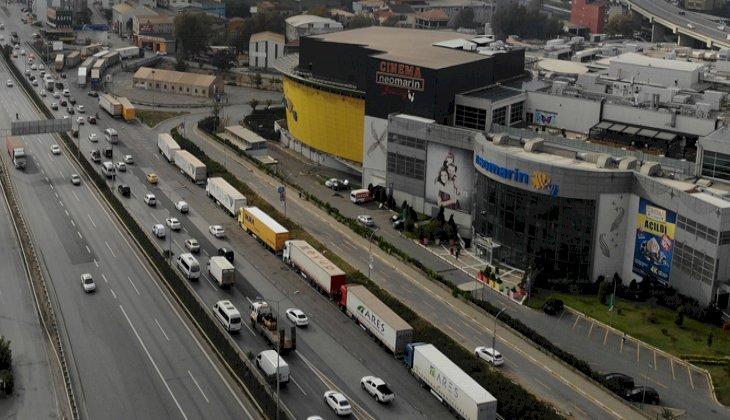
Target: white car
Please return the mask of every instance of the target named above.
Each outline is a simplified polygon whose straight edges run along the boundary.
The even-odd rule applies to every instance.
[[[25,56],[26,55],[26,51],[23,49],[22,48],[20,52],[21,56]]]
[[[129,164],[133,164],[134,162],[132,155],[125,155],[123,159],[124,163]]]
[[[288,319],[298,327],[304,327],[308,325],[308,319],[304,312],[299,309],[295,308],[290,308],[286,310],[286,315]]]
[[[475,348],[475,355],[480,358],[484,360],[490,364],[494,366],[501,366],[504,362],[502,355],[496,350],[490,347],[485,347],[481,346]]]
[[[221,238],[225,236],[225,232],[221,225],[212,225],[210,226],[209,227],[209,231],[213,236],[217,238]]]
[[[189,206],[187,202],[183,200],[182,200],[175,202],[175,208],[179,211],[184,214],[189,212]]]
[[[93,133],[89,134],[88,138],[90,142],[97,142],[99,141],[99,137],[96,133]]]
[[[83,290],[87,293],[93,292],[95,289],[95,283],[92,277],[89,273],[85,273],[81,275],[81,283]]]
[[[123,162],[118,162],[117,161],[116,166],[117,171],[122,172],[126,172],[126,164]]]
[[[38,70],[37,69],[37,68],[36,64],[32,64],[31,66],[31,70],[34,71]]]
[[[79,175],[77,174],[72,174],[70,178],[73,185],[80,185],[81,183],[81,179]]]
[[[61,148],[57,144],[53,144],[51,147],[51,150],[52,154],[57,155],[61,154]]]
[[[178,219],[174,217],[170,217],[172,218],[166,218],[166,222],[167,226],[169,226],[172,231],[177,231],[181,229],[181,225]]]
[[[382,379],[374,376],[366,376],[361,379],[361,387],[373,397],[377,401],[381,403],[387,403],[392,402],[395,396],[394,393]]]
[[[156,205],[156,199],[155,195],[150,193],[151,194],[146,194],[143,199],[145,203],[149,205],[150,206],[155,207]]]
[[[154,224],[152,230],[153,234],[158,238],[165,238],[166,233],[164,225],[160,224]]]
[[[8,79],[6,83],[6,86],[9,87],[13,87],[14,85],[12,80]]]
[[[35,87],[39,86],[37,79],[35,79],[31,81],[31,85]]]
[[[78,125],[84,125],[85,123],[85,119],[82,117],[80,116],[76,118],[76,121]]]
[[[196,239],[191,238],[186,240],[185,240],[184,244],[187,249],[192,253],[198,253],[200,252],[200,248],[199,244]]]
[[[45,89],[41,89],[40,92],[39,92],[42,97],[46,97],[47,95],[47,91]]]
[[[332,408],[335,413],[339,416],[346,416],[350,415],[352,411],[349,403],[346,397],[341,393],[331,390],[329,390],[324,393],[324,400],[326,404]]]
[[[39,64],[38,69],[40,70],[44,70],[44,66],[43,64]]]
[[[84,105],[79,105],[81,104],[77,105],[76,106],[76,111],[79,113],[85,113],[85,109]]]
[[[57,99],[61,97],[60,93],[58,91],[54,91],[52,95],[53,95],[53,97]]]
[[[358,215],[357,217],[357,221],[366,226],[371,227],[375,225],[375,223],[372,217],[368,215]]]

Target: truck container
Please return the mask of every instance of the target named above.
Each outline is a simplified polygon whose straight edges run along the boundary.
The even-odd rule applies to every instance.
[[[411,326],[401,318],[367,289],[361,285],[341,285],[340,306],[347,315],[354,319],[387,348],[391,352],[397,357],[402,356],[406,349],[407,344],[412,340],[413,330]]]
[[[121,62],[120,54],[118,52],[114,51],[109,51],[104,56],[105,64],[104,69],[110,68],[111,67]]]
[[[65,60],[65,67],[70,68],[72,68],[78,65],[81,61],[80,52],[78,51],[73,51],[66,55]]]
[[[64,54],[57,54],[55,58],[54,65],[54,69],[58,72],[62,71],[64,67]]]
[[[84,60],[87,57],[91,56],[103,49],[102,48],[102,44],[89,44],[91,45],[81,47],[81,56]]]
[[[78,85],[81,87],[85,87],[88,82],[89,82],[90,72],[94,62],[94,58],[91,57],[84,60],[84,61],[80,66],[78,70]]]
[[[285,355],[296,349],[296,331],[295,327],[290,327],[290,337],[287,338],[285,329],[278,330],[278,324],[277,319],[268,303],[264,301],[255,301],[250,304],[250,317],[251,325],[262,334],[267,342],[274,347],[278,346],[280,354]]]
[[[122,115],[125,121],[132,121],[136,119],[136,109],[130,101],[125,97],[118,97],[117,100],[121,104],[122,108]]]
[[[219,256],[214,256],[209,258],[208,267],[208,273],[216,282],[221,288],[229,288],[235,283],[235,268],[225,257]]]
[[[102,79],[101,81],[102,72],[103,71],[98,68],[92,68],[90,72],[89,81],[90,79],[91,86],[93,89],[98,90],[101,86]]]
[[[239,216],[239,224],[243,229],[254,237],[275,253],[278,254],[282,252],[285,243],[289,238],[289,232],[271,217],[256,207],[245,207]]]
[[[218,205],[222,206],[227,213],[233,217],[237,216],[243,208],[247,206],[247,198],[222,178],[219,177],[207,178],[206,190],[206,194],[214,200]]]
[[[7,136],[6,139],[6,144],[7,150],[13,164],[16,169],[24,169],[26,165],[26,156],[24,148],[24,144],[21,138],[16,136]]]
[[[122,113],[122,106],[120,102],[112,96],[108,94],[100,94],[99,97],[99,106],[103,109],[113,117],[116,118],[121,117]]]
[[[286,387],[289,381],[290,371],[288,364],[279,356],[275,350],[264,350],[256,357],[255,362],[256,366],[264,373],[270,383],[275,383],[277,378],[281,387]]]
[[[293,267],[318,290],[326,294],[331,298],[338,296],[340,292],[340,287],[346,283],[346,274],[338,267],[313,247],[305,241],[301,240],[290,240],[285,242],[283,253],[283,261]]]
[[[207,168],[202,162],[189,152],[185,150],[179,150],[175,152],[174,159],[175,164],[187,178],[197,184],[204,184],[207,176]]]
[[[406,349],[405,364],[413,376],[423,384],[427,386],[436,397],[455,411],[458,417],[468,420],[491,420],[496,419],[497,400],[486,390],[431,344],[423,343],[409,343]]]
[[[114,50],[119,53],[121,59],[125,59],[134,58],[140,57],[140,48],[135,46],[130,47],[118,48]]]
[[[169,163],[173,163],[175,161],[174,159],[175,153],[181,149],[180,147],[170,134],[166,133],[158,133],[158,148],[159,152],[165,156]]]
[[[49,92],[53,92],[54,90],[55,81],[54,81],[52,77],[51,77],[44,79],[44,88]]]

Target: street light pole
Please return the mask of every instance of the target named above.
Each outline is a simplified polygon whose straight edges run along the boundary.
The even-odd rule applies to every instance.
[[[368,272],[368,280],[370,280],[371,272],[371,270],[373,267],[372,246],[372,239],[374,235],[379,229],[380,228],[377,228],[373,230],[369,236],[369,251]]]
[[[153,93],[152,100],[153,104],[152,102],[153,111],[155,107],[155,70],[153,70],[151,71],[152,77],[152,89]]]
[[[493,334],[492,346],[493,352],[493,357],[497,356],[496,355],[496,336],[497,320],[500,315],[508,308],[504,307],[499,311],[495,317],[494,323]]]
[[[281,354],[280,356],[281,337],[278,339],[276,349],[277,355],[276,378],[276,412],[275,419],[278,420],[279,418],[280,404],[280,362]],[[276,316],[277,324],[277,330],[279,330],[280,312],[280,302],[286,300],[291,296],[299,294],[299,290],[296,290],[286,294],[283,298],[276,300],[272,300],[277,306]]]

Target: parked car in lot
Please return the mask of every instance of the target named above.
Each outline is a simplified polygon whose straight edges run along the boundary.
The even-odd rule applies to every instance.
[[[475,348],[475,355],[481,359],[494,366],[501,366],[504,362],[503,358],[499,351],[490,347],[485,347],[481,346]]]
[[[341,416],[347,416],[351,414],[351,407],[346,397],[341,393],[331,390],[329,390],[324,393],[324,400],[327,405],[334,411],[336,415]]]
[[[624,398],[629,401],[642,403],[650,403],[656,405],[660,404],[660,398],[658,392],[654,388],[646,386],[641,386],[625,391]]]
[[[367,215],[358,215],[357,218],[358,222],[366,226],[371,227],[375,225],[374,219],[371,216]]]
[[[297,308],[290,308],[286,310],[286,315],[288,319],[298,327],[304,327],[308,325],[308,319],[304,312]]]
[[[564,304],[562,300],[553,298],[549,298],[543,305],[543,311],[547,314],[552,315],[556,315],[561,312],[562,312],[564,308]]]
[[[374,376],[366,376],[361,379],[361,387],[373,397],[377,401],[381,403],[387,403],[392,402],[395,396],[394,393],[382,379]]]
[[[630,376],[620,373],[610,373],[603,376],[603,380],[607,388],[619,395],[624,396],[627,390],[631,390],[635,388],[635,384],[634,379]]]

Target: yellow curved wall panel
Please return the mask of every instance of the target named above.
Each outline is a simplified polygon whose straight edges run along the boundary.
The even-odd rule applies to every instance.
[[[287,122],[289,131],[300,141],[323,152],[360,163],[363,161],[363,143],[365,103],[364,99],[340,95],[324,91],[298,83],[290,78],[284,78],[284,89],[287,105]]]

